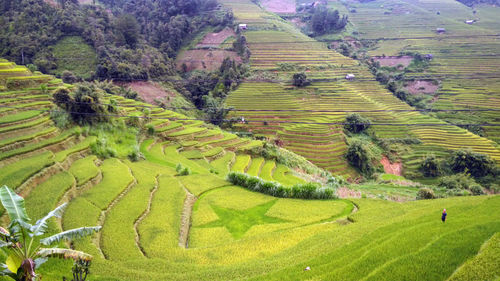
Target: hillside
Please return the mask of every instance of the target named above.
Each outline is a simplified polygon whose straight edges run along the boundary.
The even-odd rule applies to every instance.
[[[52,107],[50,95],[58,86],[71,87],[47,75],[35,75],[12,64],[4,62],[3,69],[18,69],[15,75],[2,76],[3,83],[1,125],[0,181],[14,189],[25,198],[29,216],[35,220],[64,201],[70,204],[61,220],[52,220],[49,226],[50,232],[86,225],[102,225],[102,230],[91,239],[73,242],[76,249],[86,251],[94,256],[91,279],[96,280],[191,280],[195,279],[226,280],[244,279],[267,280],[298,279],[382,279],[443,280],[452,275],[454,280],[478,280],[498,273],[495,264],[485,264],[480,260],[496,258],[495,243],[500,224],[500,218],[495,210],[500,205],[499,196],[469,197],[410,202],[403,204],[378,199],[320,200],[282,199],[243,189],[224,180],[223,175],[232,169],[279,181],[286,185],[302,181],[290,176],[285,166],[243,153],[246,148],[260,146],[260,142],[245,140],[186,118],[169,110],[151,110],[151,116],[158,135],[141,141],[140,148],[146,159],[134,163],[124,158],[99,159],[89,153],[96,136],[86,135],[77,128],[62,130],[56,128],[45,110]],[[57,280],[70,273],[71,261],[52,260],[39,269],[45,280]],[[128,115],[141,116],[144,104],[114,96],[106,96],[105,100],[114,98]],[[439,219],[439,212],[444,206],[449,210],[450,218],[444,225]],[[178,163],[189,168],[192,174],[182,176],[175,169]],[[460,265],[469,260],[466,267],[473,270],[461,270]]]
[[[293,27],[278,17],[261,9],[250,1],[226,1],[225,4],[232,7],[237,21],[247,23],[250,29],[244,32],[252,54],[251,67],[256,74],[254,79],[244,83],[228,97],[227,103],[237,109],[233,116],[243,116],[249,121],[249,125],[242,125],[242,129],[277,138],[283,141],[285,147],[305,157],[313,163],[334,173],[351,176],[355,173],[349,168],[344,158],[347,147],[344,138],[342,123],[349,112],[358,111],[372,120],[374,133],[381,139],[418,139],[422,143],[410,145],[400,159],[408,172],[417,170],[420,160],[425,154],[432,152],[438,155],[446,155],[451,150],[467,147],[490,156],[500,164],[500,151],[496,142],[474,134],[462,128],[448,124],[432,115],[420,113],[396,97],[377,82],[367,67],[350,58],[344,56],[326,48],[323,44],[300,33]],[[309,79],[313,81],[309,86],[297,89],[291,86],[291,80],[293,73],[304,71]],[[357,77],[353,82],[343,78],[352,72]]]
[[[59,205],[68,203],[62,214],[48,220],[46,236],[84,226],[101,226],[100,231],[86,238],[58,241],[57,246],[82,251],[93,256],[88,280],[126,281],[147,280],[497,280],[500,276],[500,185],[500,149],[496,126],[483,126],[482,136],[456,124],[455,118],[500,125],[497,111],[473,111],[477,109],[500,109],[497,100],[497,43],[494,13],[485,6],[474,6],[482,21],[470,26],[458,20],[472,10],[453,0],[439,1],[325,1],[349,17],[349,25],[339,33],[308,37],[286,20],[303,1],[239,0],[202,1],[144,0],[108,0],[76,7],[70,2],[33,2],[31,8],[25,0],[17,7],[0,6],[10,11],[5,22],[41,7],[44,22],[73,15],[75,27],[90,20],[101,28],[85,27],[82,34],[57,32],[36,42],[44,43],[28,50],[26,59],[57,56],[58,64],[49,71],[61,75],[70,68],[78,77],[96,78],[93,69],[102,70],[104,65],[119,71],[99,78],[118,78],[73,84],[0,57],[0,187],[8,186],[22,197],[32,224]],[[418,90],[430,76],[439,78],[432,108],[442,111],[422,111],[399,99],[380,82],[361,53],[397,55],[404,51],[436,54],[423,70],[405,72],[405,78],[417,81],[411,86]],[[33,18],[0,33],[0,55],[19,60],[20,41],[10,45],[3,39],[17,34],[27,24],[32,24],[31,35],[57,27]],[[43,280],[59,280],[72,275],[73,259],[50,259],[35,271]],[[19,237],[9,242],[5,228],[13,232],[23,223],[9,225],[9,207],[0,207],[0,249],[29,250]],[[122,45],[127,29],[111,37],[123,18],[141,30],[135,47]],[[363,38],[375,41],[361,48],[359,61],[332,50],[349,41],[360,45]],[[0,250],[0,262],[7,264],[0,274],[0,280],[13,280],[1,275],[27,265]],[[348,163],[355,143],[362,147],[354,155],[368,154],[371,158],[358,158],[360,163],[373,166],[369,173]],[[417,26],[407,14],[398,18],[396,7],[408,7],[430,21]],[[88,42],[87,32],[100,30],[111,36]],[[446,24],[448,34],[435,35],[436,18]],[[308,76],[305,85],[294,85],[296,73]],[[418,68],[410,55],[401,58],[412,70]],[[348,123],[351,113],[360,113],[361,124]],[[353,31],[359,32],[341,41],[330,41]],[[71,55],[84,55],[87,59],[79,64]],[[383,63],[393,63],[394,57],[377,57]],[[442,209],[448,210],[446,222],[441,220]],[[216,6],[217,14],[202,10]],[[454,57],[443,49],[461,53]],[[94,18],[86,17],[87,12],[99,14]],[[175,28],[185,24],[182,35]],[[91,45],[97,42],[103,43],[102,49]],[[346,74],[354,74],[356,79],[346,79]],[[385,26],[366,21],[371,18]],[[473,30],[478,37],[467,38]],[[471,111],[447,111],[458,108]],[[238,24],[248,25],[240,31]],[[221,12],[229,18],[219,18]]]

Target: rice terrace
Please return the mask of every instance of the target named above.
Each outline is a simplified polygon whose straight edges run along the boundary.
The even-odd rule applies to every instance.
[[[481,280],[500,281],[500,2],[496,0],[251,0],[0,0],[0,280],[351,280]]]

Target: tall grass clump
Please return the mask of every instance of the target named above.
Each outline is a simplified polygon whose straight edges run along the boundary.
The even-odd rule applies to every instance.
[[[248,175],[243,173],[235,172],[230,172],[227,177],[228,181],[235,185],[241,186],[248,189],[259,192],[276,197],[285,198],[312,199],[336,199],[337,197],[334,192],[334,188],[323,186],[317,183],[307,183],[294,185],[290,188],[284,186],[279,183],[271,181],[265,181],[258,177]]]

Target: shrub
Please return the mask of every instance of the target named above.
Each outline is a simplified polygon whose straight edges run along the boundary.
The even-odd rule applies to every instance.
[[[70,116],[67,112],[60,110],[54,110],[50,112],[50,117],[54,123],[57,128],[64,129],[69,128],[71,124],[71,120]]]
[[[309,84],[309,82],[305,73],[301,72],[302,73],[295,73],[293,76],[293,85],[297,87],[301,87],[305,86]]]
[[[366,143],[365,143],[360,140],[355,140],[350,143],[346,154],[346,158],[350,164],[356,168],[362,173],[367,175],[371,175],[375,170],[373,163],[375,157]]]
[[[369,119],[365,118],[360,115],[356,113],[352,113],[347,116],[346,119],[344,127],[346,130],[352,133],[360,133],[364,131],[370,127],[371,123]]]
[[[435,195],[433,190],[429,188],[420,188],[418,191],[417,195],[417,199],[421,200],[422,199],[431,199],[435,198]]]
[[[457,174],[449,176],[443,177],[439,180],[438,186],[453,190],[470,190],[473,195],[479,195],[484,193],[482,187],[472,178],[471,178],[469,174],[461,173],[462,174]]]
[[[181,163],[178,163],[176,167],[176,170],[179,176],[183,176],[190,175],[191,173],[190,169],[188,167],[184,167]]]
[[[434,155],[430,154],[425,157],[422,162],[420,166],[421,171],[425,177],[435,177],[439,176],[440,172],[440,164],[439,162]]]
[[[471,151],[470,149],[460,149],[452,153],[450,160],[450,167],[453,172],[458,173],[468,172],[469,174],[475,178],[483,177],[489,175],[495,175],[497,172],[496,164],[489,156]]]
[[[230,172],[227,176],[227,180],[233,184],[236,185],[276,197],[287,198],[316,199],[333,199],[337,198],[332,187],[323,187],[316,183],[297,184],[289,188],[285,187],[278,183],[270,181],[265,181],[260,178],[237,172]]]

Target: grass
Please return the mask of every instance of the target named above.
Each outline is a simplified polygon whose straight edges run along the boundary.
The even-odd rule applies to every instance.
[[[0,133],[1,133],[18,130],[20,129],[29,128],[46,122],[50,120],[50,117],[46,116],[47,117],[38,118],[32,121],[15,125],[6,127],[1,127],[0,129]]]
[[[159,186],[154,195],[151,207],[151,211],[139,226],[139,232],[141,239],[141,244],[148,256],[158,258],[167,258],[170,252],[175,251],[178,244],[178,234],[180,230],[179,223],[181,219],[180,217],[185,195],[185,193],[178,181],[173,177],[164,175],[159,177]],[[163,223],[158,224],[159,220]]]
[[[28,216],[35,221],[41,218],[51,211],[56,207],[58,202],[67,190],[73,186],[74,180],[73,176],[67,172],[62,172],[54,175],[31,191],[31,192],[25,199],[25,204],[27,207]]]
[[[196,196],[198,196],[207,191],[212,189],[230,185],[230,183],[224,180],[219,177],[212,174],[198,174],[196,175],[192,175],[179,177],[180,182],[192,193]]]
[[[0,154],[0,160],[14,156],[34,151],[45,147],[53,144],[61,142],[72,136],[74,132],[73,130],[68,130],[55,137],[48,139],[35,143],[30,144],[20,148],[11,150],[1,153]]]
[[[55,158],[57,162],[61,162],[65,160],[67,156],[73,153],[79,152],[88,148],[89,148],[90,145],[96,141],[96,137],[94,136],[89,136],[82,141],[68,149],[59,152],[55,154]]]
[[[0,117],[0,124],[4,124],[16,122],[32,118],[37,116],[41,114],[40,111],[35,110],[32,110],[28,111],[24,111],[13,114],[9,114],[2,117]]]
[[[93,178],[97,176],[100,170],[95,164],[97,157],[93,155],[76,161],[70,166],[69,172],[75,177],[77,186],[80,186],[86,183]]]
[[[102,177],[102,181],[91,189],[83,194],[81,196],[102,210],[108,207],[112,200],[118,196],[128,185],[132,183],[134,179],[130,172],[128,167],[117,159],[112,158],[104,161],[100,167],[103,175]]]
[[[136,246],[135,237],[134,224],[146,209],[149,201],[150,195],[156,184],[156,176],[161,172],[169,172],[165,169],[158,169],[158,165],[143,163],[127,163],[138,182],[111,210],[108,214],[102,230],[102,247],[103,251],[109,259],[119,261],[125,261],[131,259],[143,258],[144,257],[137,245]],[[120,244],[115,242],[120,240]]]
[[[235,161],[235,153],[230,151],[226,151],[225,155],[211,162],[210,164],[214,167],[221,177],[224,177],[229,173],[231,164]]]
[[[500,264],[500,257],[498,254],[500,251],[500,233],[496,232],[485,244],[483,244],[479,252],[476,256],[465,263],[448,279],[454,281],[463,280],[497,280],[500,275],[500,269],[497,264]]]
[[[246,172],[247,173],[250,175],[254,176],[258,176],[260,172],[262,166],[265,160],[265,159],[261,157],[256,157],[258,158],[252,158],[251,164]]]
[[[61,77],[63,71],[67,70],[73,72],[75,75],[84,79],[88,79],[95,70],[97,66],[97,56],[95,50],[83,40],[83,38],[79,36],[67,36],[57,42],[53,47],[53,54],[57,61],[57,68],[53,73]],[[79,55],[79,59],[75,60],[75,54]]]
[[[42,169],[51,165],[54,163],[53,156],[52,152],[45,152],[28,158],[22,159],[13,163],[0,168],[0,185],[6,185],[14,190],[26,180],[31,176],[36,173]]]
[[[241,172],[245,172],[249,164],[250,164],[251,158],[249,155],[243,154],[239,154],[237,155],[236,156],[236,160],[234,164],[231,168],[231,171]]]

